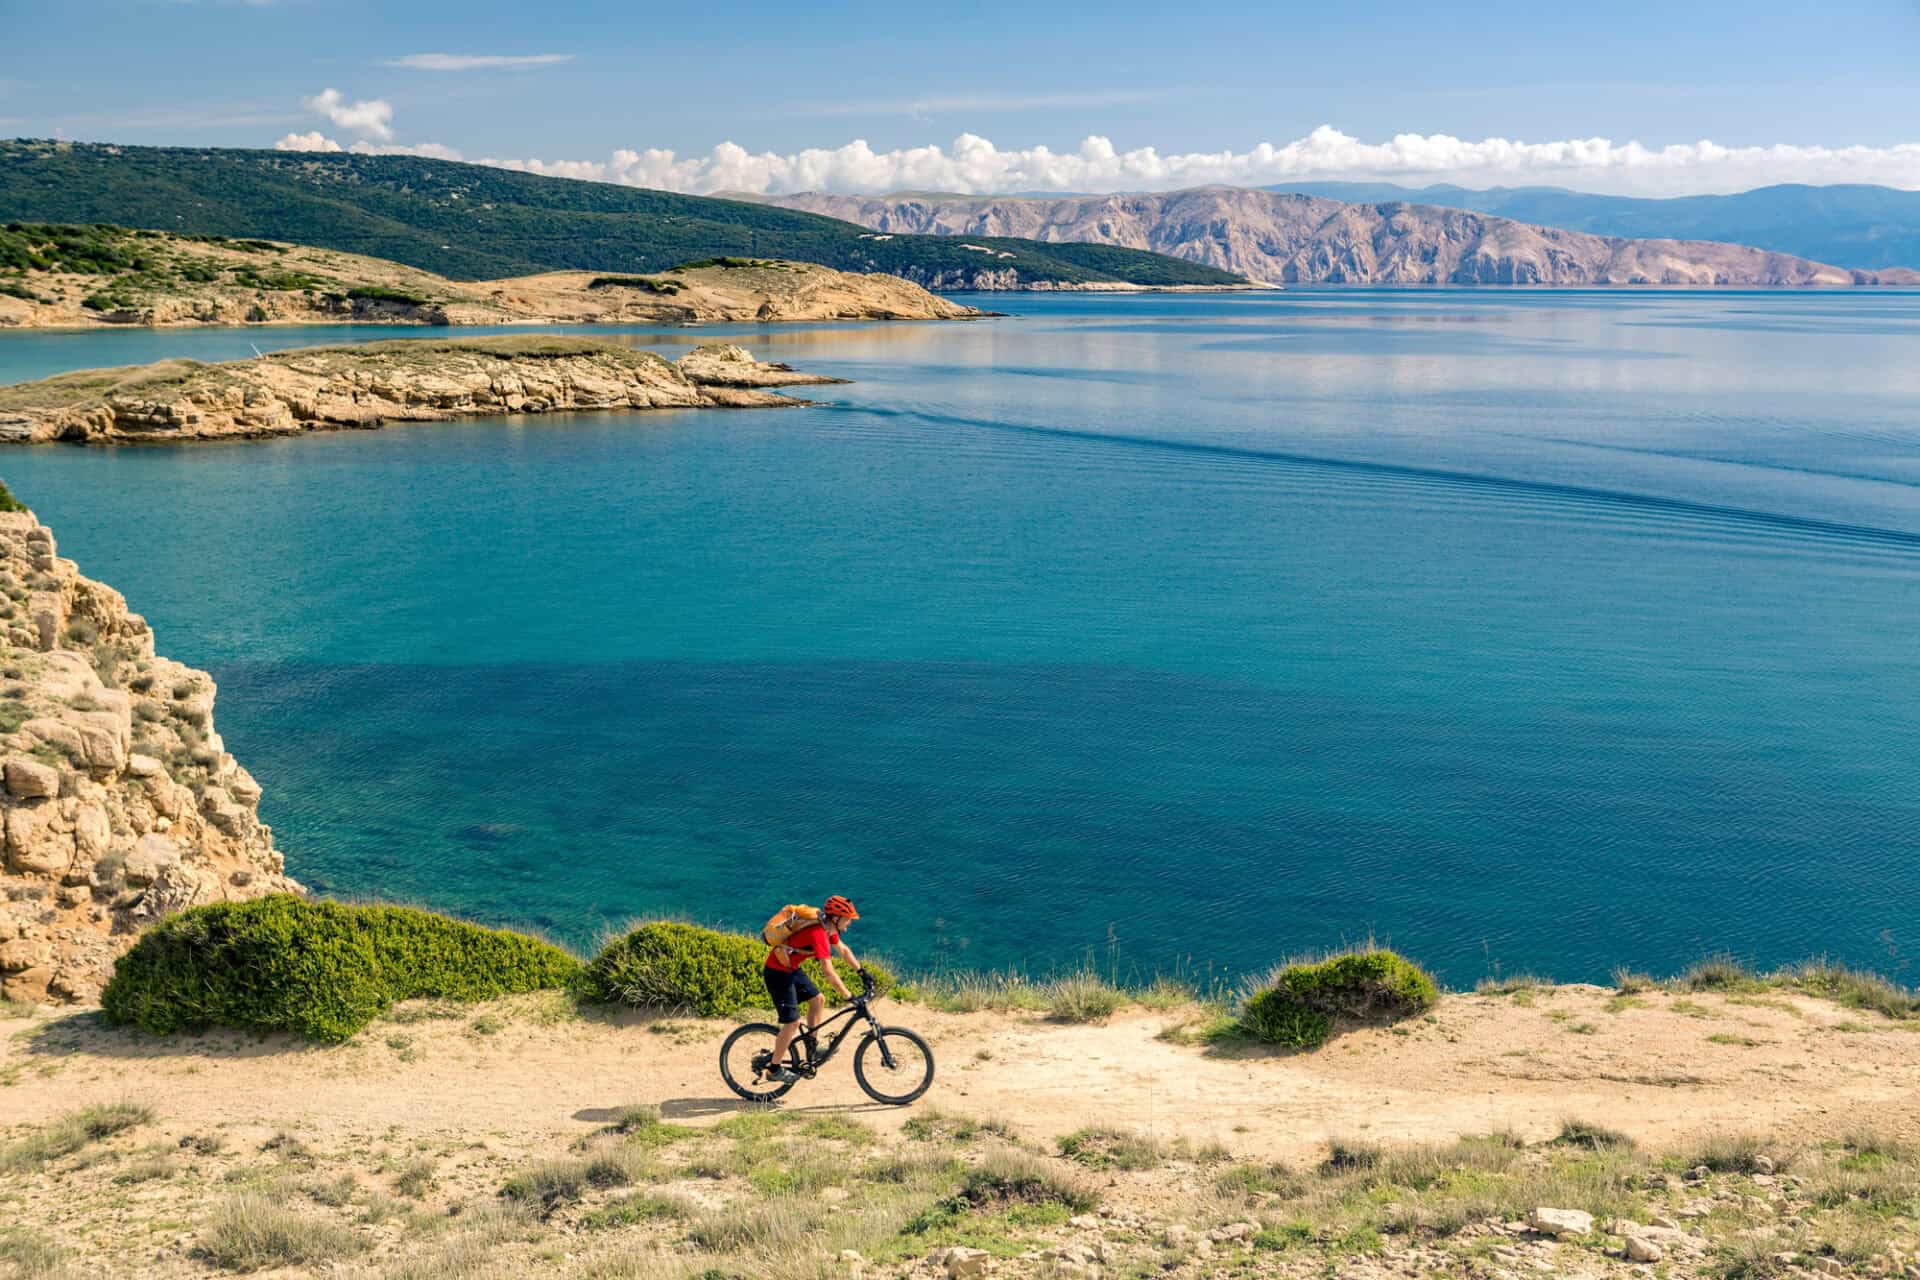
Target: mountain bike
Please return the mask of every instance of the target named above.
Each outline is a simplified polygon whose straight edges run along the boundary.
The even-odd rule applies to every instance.
[[[935,1063],[929,1044],[918,1034],[905,1028],[881,1025],[870,1006],[875,984],[870,976],[862,970],[863,991],[812,1030],[803,1029],[790,1046],[786,1065],[801,1078],[813,1079],[854,1032],[864,1027],[866,1033],[854,1051],[853,1071],[858,1084],[873,1100],[890,1105],[906,1105],[918,1099],[932,1084]],[[720,1072],[731,1090],[744,1099],[766,1103],[785,1095],[798,1081],[782,1081],[768,1076],[774,1065],[772,1048],[780,1028],[767,1022],[743,1025],[730,1034],[720,1049]],[[843,1019],[847,1020],[822,1049],[818,1037]]]

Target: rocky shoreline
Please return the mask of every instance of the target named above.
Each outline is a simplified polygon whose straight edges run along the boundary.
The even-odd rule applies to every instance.
[[[795,371],[783,364],[759,362],[739,346],[709,343],[673,361],[601,339],[510,336],[446,340],[405,340],[281,351],[254,359],[214,364],[181,359],[134,367],[81,371],[0,389],[0,443],[149,443],[285,436],[314,431],[511,414],[652,409],[793,407],[809,403],[770,389],[839,383],[845,380]]]

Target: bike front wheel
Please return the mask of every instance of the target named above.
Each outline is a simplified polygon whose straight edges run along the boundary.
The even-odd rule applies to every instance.
[[[913,1031],[897,1027],[879,1027],[862,1040],[855,1053],[853,1064],[854,1073],[861,1088],[876,1101],[891,1105],[906,1105],[923,1096],[934,1079],[934,1058],[930,1047],[922,1037]]]
[[[727,1037],[720,1050],[720,1068],[723,1078],[731,1090],[748,1101],[769,1102],[780,1097],[790,1090],[796,1081],[780,1081],[765,1074],[771,1066],[771,1052],[780,1028],[770,1024],[747,1024],[738,1028]],[[789,1048],[787,1066],[797,1069],[800,1060],[797,1042]]]

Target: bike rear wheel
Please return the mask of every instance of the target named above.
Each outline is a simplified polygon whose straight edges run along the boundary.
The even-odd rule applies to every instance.
[[[934,1058],[930,1047],[920,1035],[908,1029],[897,1027],[879,1027],[862,1040],[855,1053],[853,1067],[856,1078],[862,1089],[876,1101],[891,1105],[906,1105],[923,1096],[934,1079]]]
[[[780,1028],[771,1024],[747,1024],[738,1028],[727,1037],[720,1050],[720,1068],[723,1078],[731,1090],[739,1096],[750,1101],[767,1102],[779,1098],[792,1088],[797,1081],[781,1081],[769,1078],[766,1074],[771,1065],[771,1052]],[[797,1037],[796,1042],[789,1048],[787,1065],[791,1070],[801,1065]]]

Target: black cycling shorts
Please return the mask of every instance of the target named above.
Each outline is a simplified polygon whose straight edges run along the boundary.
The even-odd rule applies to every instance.
[[[781,970],[770,966],[763,969],[765,984],[774,1004],[778,1021],[783,1024],[799,1021],[801,1015],[801,1006],[820,994],[818,988],[804,972]]]

